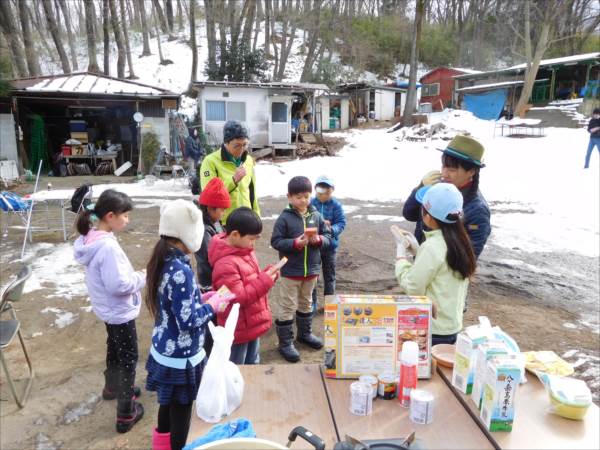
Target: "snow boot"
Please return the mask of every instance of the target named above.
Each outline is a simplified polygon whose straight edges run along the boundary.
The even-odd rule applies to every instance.
[[[171,450],[170,439],[171,432],[165,433],[159,433],[157,429],[154,429],[152,435],[152,450]]]
[[[132,400],[118,400],[117,411],[116,430],[120,433],[126,433],[144,416],[144,409],[141,403]]]
[[[293,343],[294,336],[293,333],[293,319],[288,321],[275,321],[277,335],[279,340],[278,348],[279,352],[284,358],[288,362],[294,363],[300,361],[300,355]]]
[[[323,348],[323,343],[321,339],[316,336],[312,334],[312,325],[313,313],[302,313],[298,311],[296,314],[296,322],[298,331],[298,335],[297,340],[302,343],[316,350]]]
[[[105,400],[113,400],[117,398],[118,388],[118,371],[114,369],[106,369],[104,372],[105,381],[105,385],[102,391],[102,398]],[[141,393],[140,387],[134,385],[133,390],[133,394],[134,400],[140,397]]]

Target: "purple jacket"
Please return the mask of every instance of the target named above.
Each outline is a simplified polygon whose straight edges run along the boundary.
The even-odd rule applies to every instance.
[[[145,274],[135,271],[113,233],[107,233],[89,244],[85,244],[86,236],[81,236],[74,242],[74,254],[76,261],[85,266],[86,270],[86,283],[94,312],[103,321],[109,324],[123,324],[138,317],[141,306],[141,297],[140,292],[145,285]]]

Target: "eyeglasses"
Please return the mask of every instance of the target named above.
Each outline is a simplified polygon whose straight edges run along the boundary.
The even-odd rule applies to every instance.
[[[248,147],[249,143],[249,141],[245,141],[245,142],[232,143],[230,147],[234,150],[242,150]]]

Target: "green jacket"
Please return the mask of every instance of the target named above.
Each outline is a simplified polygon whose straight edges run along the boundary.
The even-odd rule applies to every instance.
[[[204,189],[208,182],[214,177],[218,177],[222,180],[230,195],[231,199],[231,207],[226,210],[221,222],[224,223],[231,212],[235,209],[242,206],[246,206],[252,208],[260,217],[260,210],[256,190],[255,163],[252,157],[246,151],[241,157],[241,164],[245,167],[247,174],[237,185],[233,180],[233,176],[237,169],[236,164],[223,146],[221,149],[210,154],[203,159],[199,172],[200,183],[201,189]]]
[[[437,318],[432,320],[432,333],[439,335],[450,335],[461,331],[463,326],[463,310],[468,288],[469,278],[462,279],[460,275],[452,270],[446,262],[447,248],[441,230],[425,231],[426,239],[420,247],[413,263],[403,259],[397,261],[395,270],[396,276],[400,285],[408,295],[426,295],[437,308]]]

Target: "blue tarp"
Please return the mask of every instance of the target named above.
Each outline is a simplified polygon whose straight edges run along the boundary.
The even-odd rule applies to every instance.
[[[464,94],[464,109],[471,112],[478,118],[486,120],[497,120],[500,116],[506,101],[508,90],[506,89],[497,89],[489,92],[474,94]]]

